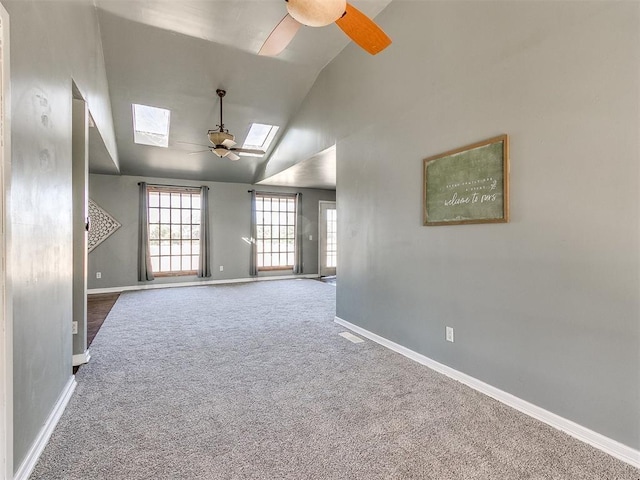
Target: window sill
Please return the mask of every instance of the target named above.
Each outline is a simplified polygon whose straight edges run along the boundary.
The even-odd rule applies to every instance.
[[[154,277],[168,277],[187,276],[197,276],[197,271],[182,271],[180,272],[153,272]]]

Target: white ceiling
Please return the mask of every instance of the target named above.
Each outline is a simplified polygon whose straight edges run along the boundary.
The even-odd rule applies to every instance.
[[[324,66],[348,44],[349,40],[335,24],[320,28],[303,27],[286,50],[278,58],[260,57],[256,53],[271,31],[287,12],[284,0],[245,1],[241,0],[176,1],[160,0],[96,0],[102,36],[105,62],[113,112],[121,174],[231,182],[254,183],[268,158],[243,157],[237,162],[215,156],[211,153],[188,154],[203,149],[200,145],[207,145],[206,132],[219,124],[219,100],[215,93],[217,88],[228,90],[224,102],[224,124],[241,145],[253,121],[281,126],[275,145]],[[131,109],[132,102],[171,109],[171,129],[168,149],[133,144]],[[285,178],[288,185],[299,176],[307,183],[333,188],[326,180],[326,157],[318,156],[317,160],[325,165],[320,168],[310,159]],[[352,3],[370,17],[374,17],[392,0],[365,0]],[[100,155],[99,148],[93,148],[101,162],[101,173],[108,173],[104,166],[104,154]],[[325,176],[316,182],[311,178],[313,174]],[[98,173],[96,164],[91,170]]]

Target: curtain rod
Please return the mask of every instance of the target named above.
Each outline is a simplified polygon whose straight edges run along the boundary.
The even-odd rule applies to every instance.
[[[255,192],[261,194],[276,195],[295,195],[297,194],[302,195],[302,193],[300,192],[274,192],[264,191],[252,190],[248,190],[248,194],[249,193]]]
[[[179,185],[161,184],[153,184],[147,183],[147,186],[154,187],[161,187],[180,188],[199,189],[202,187],[196,186]],[[136,184],[140,185],[144,182],[139,182]],[[202,186],[208,189],[209,189],[209,187],[204,185]]]

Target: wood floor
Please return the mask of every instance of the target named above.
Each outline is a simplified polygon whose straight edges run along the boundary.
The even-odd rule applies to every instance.
[[[96,294],[88,295],[87,300],[87,349],[90,346],[113,306],[119,297],[119,293],[115,293],[113,294]],[[75,374],[79,367],[73,367],[73,373]]]
[[[87,347],[90,346],[95,337],[111,309],[119,297],[119,293],[112,294],[96,294],[88,295],[87,300]]]

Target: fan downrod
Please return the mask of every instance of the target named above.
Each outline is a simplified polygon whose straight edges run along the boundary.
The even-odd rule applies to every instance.
[[[223,109],[222,100],[223,98],[226,94],[226,90],[220,89],[216,89],[216,92],[220,99],[220,124],[218,125],[220,133],[221,132],[229,132],[227,131],[229,130],[225,131],[224,126],[222,114],[223,114]]]

